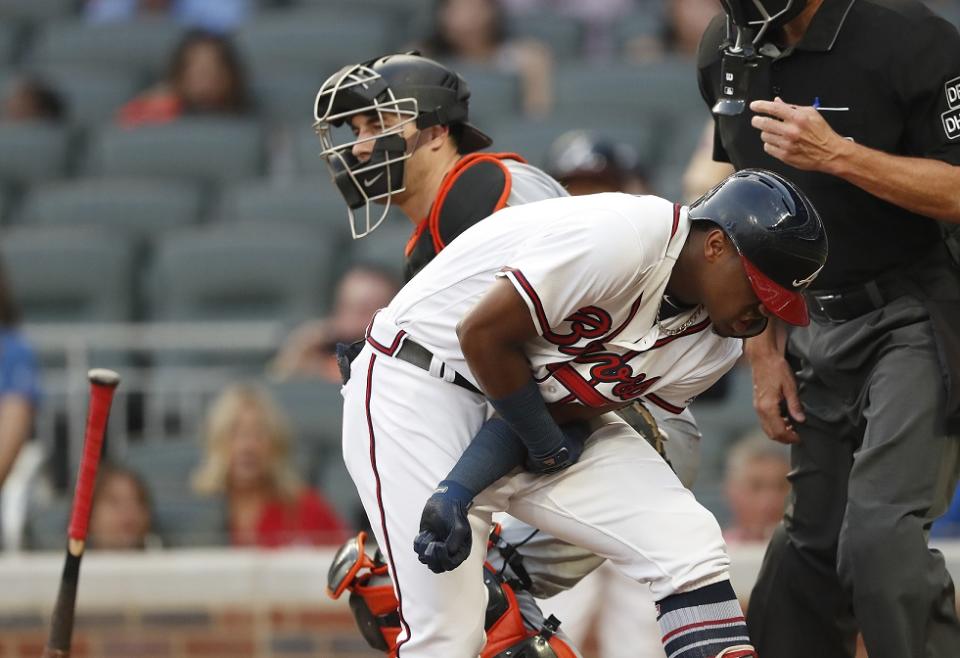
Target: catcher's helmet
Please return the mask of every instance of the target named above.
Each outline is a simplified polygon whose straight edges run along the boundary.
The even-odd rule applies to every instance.
[[[418,129],[439,125],[452,126],[460,153],[469,153],[489,146],[493,142],[488,136],[467,122],[470,92],[465,81],[457,73],[434,61],[414,53],[391,55],[344,67],[322,84],[314,103],[315,126],[323,146],[322,156],[330,167],[333,180],[348,203],[353,238],[362,237],[376,228],[387,215],[391,196],[404,190],[404,163],[412,154],[403,135],[404,126],[411,123]],[[336,131],[356,115],[374,115],[382,129],[376,136],[359,139],[346,129]],[[361,162],[351,151],[357,143],[373,141],[371,157]],[[377,219],[371,223],[371,202],[381,202],[385,206]],[[366,210],[364,225],[359,231],[353,211],[362,207]]]
[[[574,178],[609,178],[621,185],[635,166],[636,156],[628,146],[610,140],[586,130],[573,130],[560,135],[551,145],[547,152],[544,169],[553,177],[563,184]]]
[[[710,221],[720,226],[738,250],[754,292],[767,310],[790,324],[805,325],[809,323],[807,308],[802,293],[821,271],[826,261],[828,250],[826,233],[818,214],[809,200],[797,187],[779,175],[764,170],[746,169],[733,174],[691,205],[688,214],[691,221]]]

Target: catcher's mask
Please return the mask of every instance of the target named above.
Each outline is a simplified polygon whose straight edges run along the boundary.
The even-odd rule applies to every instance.
[[[759,53],[760,44],[770,29],[783,26],[798,15],[807,4],[807,0],[721,0],[726,16],[727,38],[723,46],[723,55],[721,67],[721,95],[712,109],[713,114],[731,116],[741,114],[746,106],[746,97],[750,77],[755,69],[762,64],[762,57]]]
[[[388,214],[392,197],[406,190],[404,166],[419,144],[421,130],[438,125],[450,126],[460,153],[467,153],[487,147],[492,143],[490,138],[467,122],[469,90],[461,76],[438,63],[413,53],[384,57],[345,67],[333,75],[321,86],[314,103],[315,127],[322,144],[321,154],[330,169],[333,180],[347,203],[352,235],[355,239],[365,236],[379,226]],[[351,120],[359,116],[367,116],[374,124],[376,134],[360,136],[354,134]],[[354,148],[360,144],[371,154],[362,160],[355,155]],[[417,130],[411,138],[405,137],[408,124]],[[371,204],[383,206],[378,210],[372,210]]]

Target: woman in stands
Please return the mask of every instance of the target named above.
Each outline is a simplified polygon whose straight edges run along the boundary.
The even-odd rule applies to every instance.
[[[165,81],[130,101],[119,109],[118,122],[125,127],[169,122],[185,116],[203,116],[207,115],[236,116],[245,114],[250,107],[246,75],[239,56],[232,42],[227,37],[202,30],[195,30],[187,33],[174,52]]]
[[[435,5],[433,20],[433,32],[421,46],[425,55],[442,61],[455,60],[460,67],[464,64],[490,68],[517,74],[522,82],[522,100],[524,112],[529,115],[544,115],[550,113],[552,102],[552,54],[546,44],[530,39],[512,39],[507,36],[505,13],[497,0],[438,0]]]
[[[90,543],[97,550],[135,550],[161,546],[160,538],[153,531],[153,517],[150,493],[143,479],[133,470],[120,466],[104,464],[100,469],[94,494],[90,522]]]
[[[35,355],[18,330],[19,311],[12,297],[3,272],[0,267],[0,488],[6,480],[23,445],[31,434],[35,410],[40,397],[39,372]]]
[[[253,384],[235,384],[226,388],[214,402],[208,413],[206,427],[206,456],[194,479],[194,488],[200,494],[225,497],[226,529],[231,544],[237,546],[277,547],[287,545],[313,545],[339,543],[347,537],[345,524],[317,492],[303,485],[291,463],[289,427],[279,408],[266,391]]]

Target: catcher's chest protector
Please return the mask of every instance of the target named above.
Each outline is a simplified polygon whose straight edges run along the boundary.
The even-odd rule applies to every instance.
[[[409,280],[444,248],[455,237],[474,224],[506,206],[512,187],[511,173],[503,161],[508,160],[525,161],[519,155],[508,153],[491,153],[481,152],[463,156],[446,176],[428,215],[417,227],[406,245],[405,254],[405,279]]]

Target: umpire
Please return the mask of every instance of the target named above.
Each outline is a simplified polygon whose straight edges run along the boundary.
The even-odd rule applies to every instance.
[[[701,91],[715,118],[714,158],[739,168],[760,167],[780,172],[806,192],[821,213],[830,241],[830,259],[809,289],[810,324],[789,334],[772,322],[764,334],[747,342],[746,352],[753,370],[755,405],[765,432],[774,439],[792,444],[793,500],[770,546],[750,601],[747,624],[760,656],[836,658],[853,656],[856,628],[861,629],[870,658],[960,657],[960,632],[952,584],[940,553],[927,547],[928,529],[952,496],[960,467],[960,269],[950,256],[941,226],[960,224],[960,34],[916,0],[723,0],[725,12],[708,27],[700,46],[698,70]]]

